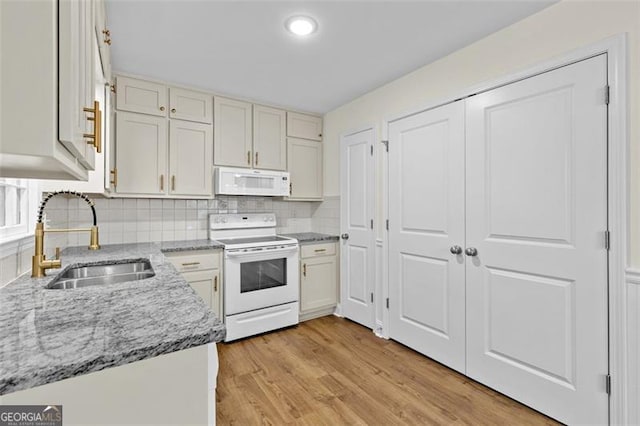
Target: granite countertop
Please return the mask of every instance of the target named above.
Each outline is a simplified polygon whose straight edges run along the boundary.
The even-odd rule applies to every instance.
[[[335,235],[325,234],[313,232],[304,232],[300,233],[293,233],[283,234],[283,236],[294,238],[298,240],[301,245],[319,242],[335,241],[339,241],[339,236]]]
[[[224,245],[214,241],[207,239],[201,239],[199,240],[194,240],[172,241],[162,242],[160,246],[162,252],[175,252],[179,251],[200,250],[223,249]]]
[[[108,245],[95,252],[82,247],[67,248],[62,255],[62,269],[48,270],[48,277],[32,278],[26,273],[0,290],[0,395],[185,349],[223,340],[226,332],[225,326],[208,308],[162,253],[158,243]],[[116,260],[143,259],[149,259],[155,272],[154,277],[138,281],[65,290],[49,290],[44,287],[71,266],[86,263],[98,264]]]

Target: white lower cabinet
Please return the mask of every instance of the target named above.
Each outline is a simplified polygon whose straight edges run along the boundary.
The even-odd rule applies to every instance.
[[[156,424],[181,426],[186,424],[215,425],[216,392],[219,361],[216,344],[211,343],[85,374],[0,396],[0,405],[49,405],[54,401],[59,406],[63,406],[64,425],[111,425]],[[51,422],[34,422],[33,424],[43,424]],[[15,425],[19,422],[8,422]]]
[[[338,271],[337,244],[332,242],[306,245],[301,246],[300,289],[300,319],[305,320],[333,313],[337,302],[338,286]]]
[[[195,291],[218,318],[222,319],[223,311],[222,300],[222,274],[221,270],[222,258],[221,250],[198,250],[196,251],[171,252],[165,254],[169,262],[171,262]]]

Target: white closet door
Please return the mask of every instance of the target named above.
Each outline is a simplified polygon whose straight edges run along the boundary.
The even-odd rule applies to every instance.
[[[464,103],[458,102],[392,122],[389,127],[389,293],[390,337],[456,370],[465,372],[465,284],[464,255],[450,252],[456,246],[463,248],[464,239]]]
[[[602,55],[469,98],[467,102],[466,157],[467,248],[477,248],[477,255],[467,257],[467,375],[567,424],[607,424],[608,397],[605,391],[605,376],[607,372],[607,256],[603,234],[607,228],[607,109],[604,99],[604,89],[607,83],[606,56]]]
[[[369,328],[374,327],[374,304],[372,300],[374,289],[374,238],[373,223],[374,201],[374,168],[372,152],[374,133],[372,128],[341,138],[341,228],[343,235],[341,251],[341,309],[344,316]]]

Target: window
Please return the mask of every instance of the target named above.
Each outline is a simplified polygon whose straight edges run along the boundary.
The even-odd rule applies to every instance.
[[[24,237],[31,233],[35,224],[35,215],[37,207],[37,189],[34,181],[19,179],[0,179],[0,242],[4,242]]]

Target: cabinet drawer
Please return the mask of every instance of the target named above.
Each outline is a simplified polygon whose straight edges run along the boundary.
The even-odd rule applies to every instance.
[[[220,267],[220,253],[211,251],[207,252],[198,251],[200,252],[179,252],[177,253],[173,252],[164,254],[170,262],[177,268],[179,272],[186,272],[204,270],[215,269]]]
[[[317,244],[301,245],[301,257],[306,258],[319,256],[334,255],[336,254],[336,243],[323,243],[321,244]]]

